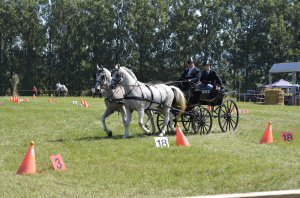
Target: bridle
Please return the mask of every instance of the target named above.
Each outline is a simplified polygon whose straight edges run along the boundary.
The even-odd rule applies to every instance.
[[[101,88],[103,86],[103,82],[107,81],[107,78],[104,73],[104,70],[99,70],[96,74],[96,83],[100,83],[99,84]],[[101,75],[100,78],[102,80],[98,80],[98,76]]]

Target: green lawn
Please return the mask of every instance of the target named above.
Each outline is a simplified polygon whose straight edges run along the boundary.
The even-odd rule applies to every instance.
[[[47,103],[48,97],[38,98],[27,103],[22,102],[17,104],[9,102],[9,97],[0,97],[0,133],[1,137],[0,154],[0,197],[173,197],[245,192],[296,189],[300,189],[300,106],[269,106],[250,103],[238,103],[239,109],[248,109],[249,113],[240,114],[240,120],[237,132],[222,133],[217,123],[217,119],[213,120],[213,130],[209,135],[185,135],[192,147],[179,147],[175,145],[176,139],[175,135],[168,135],[170,148],[155,148],[154,136],[143,136],[142,131],[137,124],[137,116],[135,112],[130,129],[130,138],[122,140],[123,130],[121,117],[116,113],[107,120],[107,124],[113,131],[113,138],[108,139],[102,129],[101,116],[105,108],[103,99],[85,97],[90,107],[86,108],[78,108],[71,101],[78,101],[82,98],[54,98],[55,102]],[[19,167],[32,139],[36,142],[35,152],[38,174],[28,176],[15,174]],[[49,156],[60,153],[66,166],[66,171],[54,171]],[[260,139],[270,120],[272,123],[274,143],[270,144],[259,144]],[[295,141],[286,143],[281,140],[281,131],[295,132]]]

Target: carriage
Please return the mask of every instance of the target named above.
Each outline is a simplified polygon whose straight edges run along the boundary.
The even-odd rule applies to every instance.
[[[237,128],[239,119],[239,113],[237,105],[234,99],[236,94],[234,91],[228,92],[224,90],[218,89],[209,90],[200,88],[202,84],[194,85],[190,82],[188,91],[185,95],[188,102],[187,109],[183,112],[176,108],[171,108],[171,112],[173,123],[177,124],[178,123],[182,125],[185,132],[199,133],[201,135],[211,133],[212,125],[214,118],[217,118],[220,129],[224,132],[232,130],[234,131]],[[157,114],[156,121],[157,127],[160,132],[164,123],[164,115],[157,111],[155,112]],[[168,125],[168,131],[170,131],[170,125]]]

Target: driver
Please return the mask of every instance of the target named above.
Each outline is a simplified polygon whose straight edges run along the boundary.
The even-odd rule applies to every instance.
[[[187,62],[187,66],[184,70],[180,78],[180,80],[189,81],[187,82],[183,82],[181,87],[183,91],[185,91],[189,89],[189,82],[195,84],[199,81],[200,77],[200,70],[196,67],[194,62],[192,58],[189,58]]]

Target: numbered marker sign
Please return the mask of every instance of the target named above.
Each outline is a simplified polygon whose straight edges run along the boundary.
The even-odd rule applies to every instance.
[[[64,163],[60,154],[58,154],[50,156],[51,161],[55,170],[64,170],[66,169]]]
[[[166,137],[155,137],[155,141],[156,147],[169,147],[169,145],[168,138]]]
[[[292,142],[294,139],[294,132],[281,132],[281,137],[282,141],[288,142]]]

